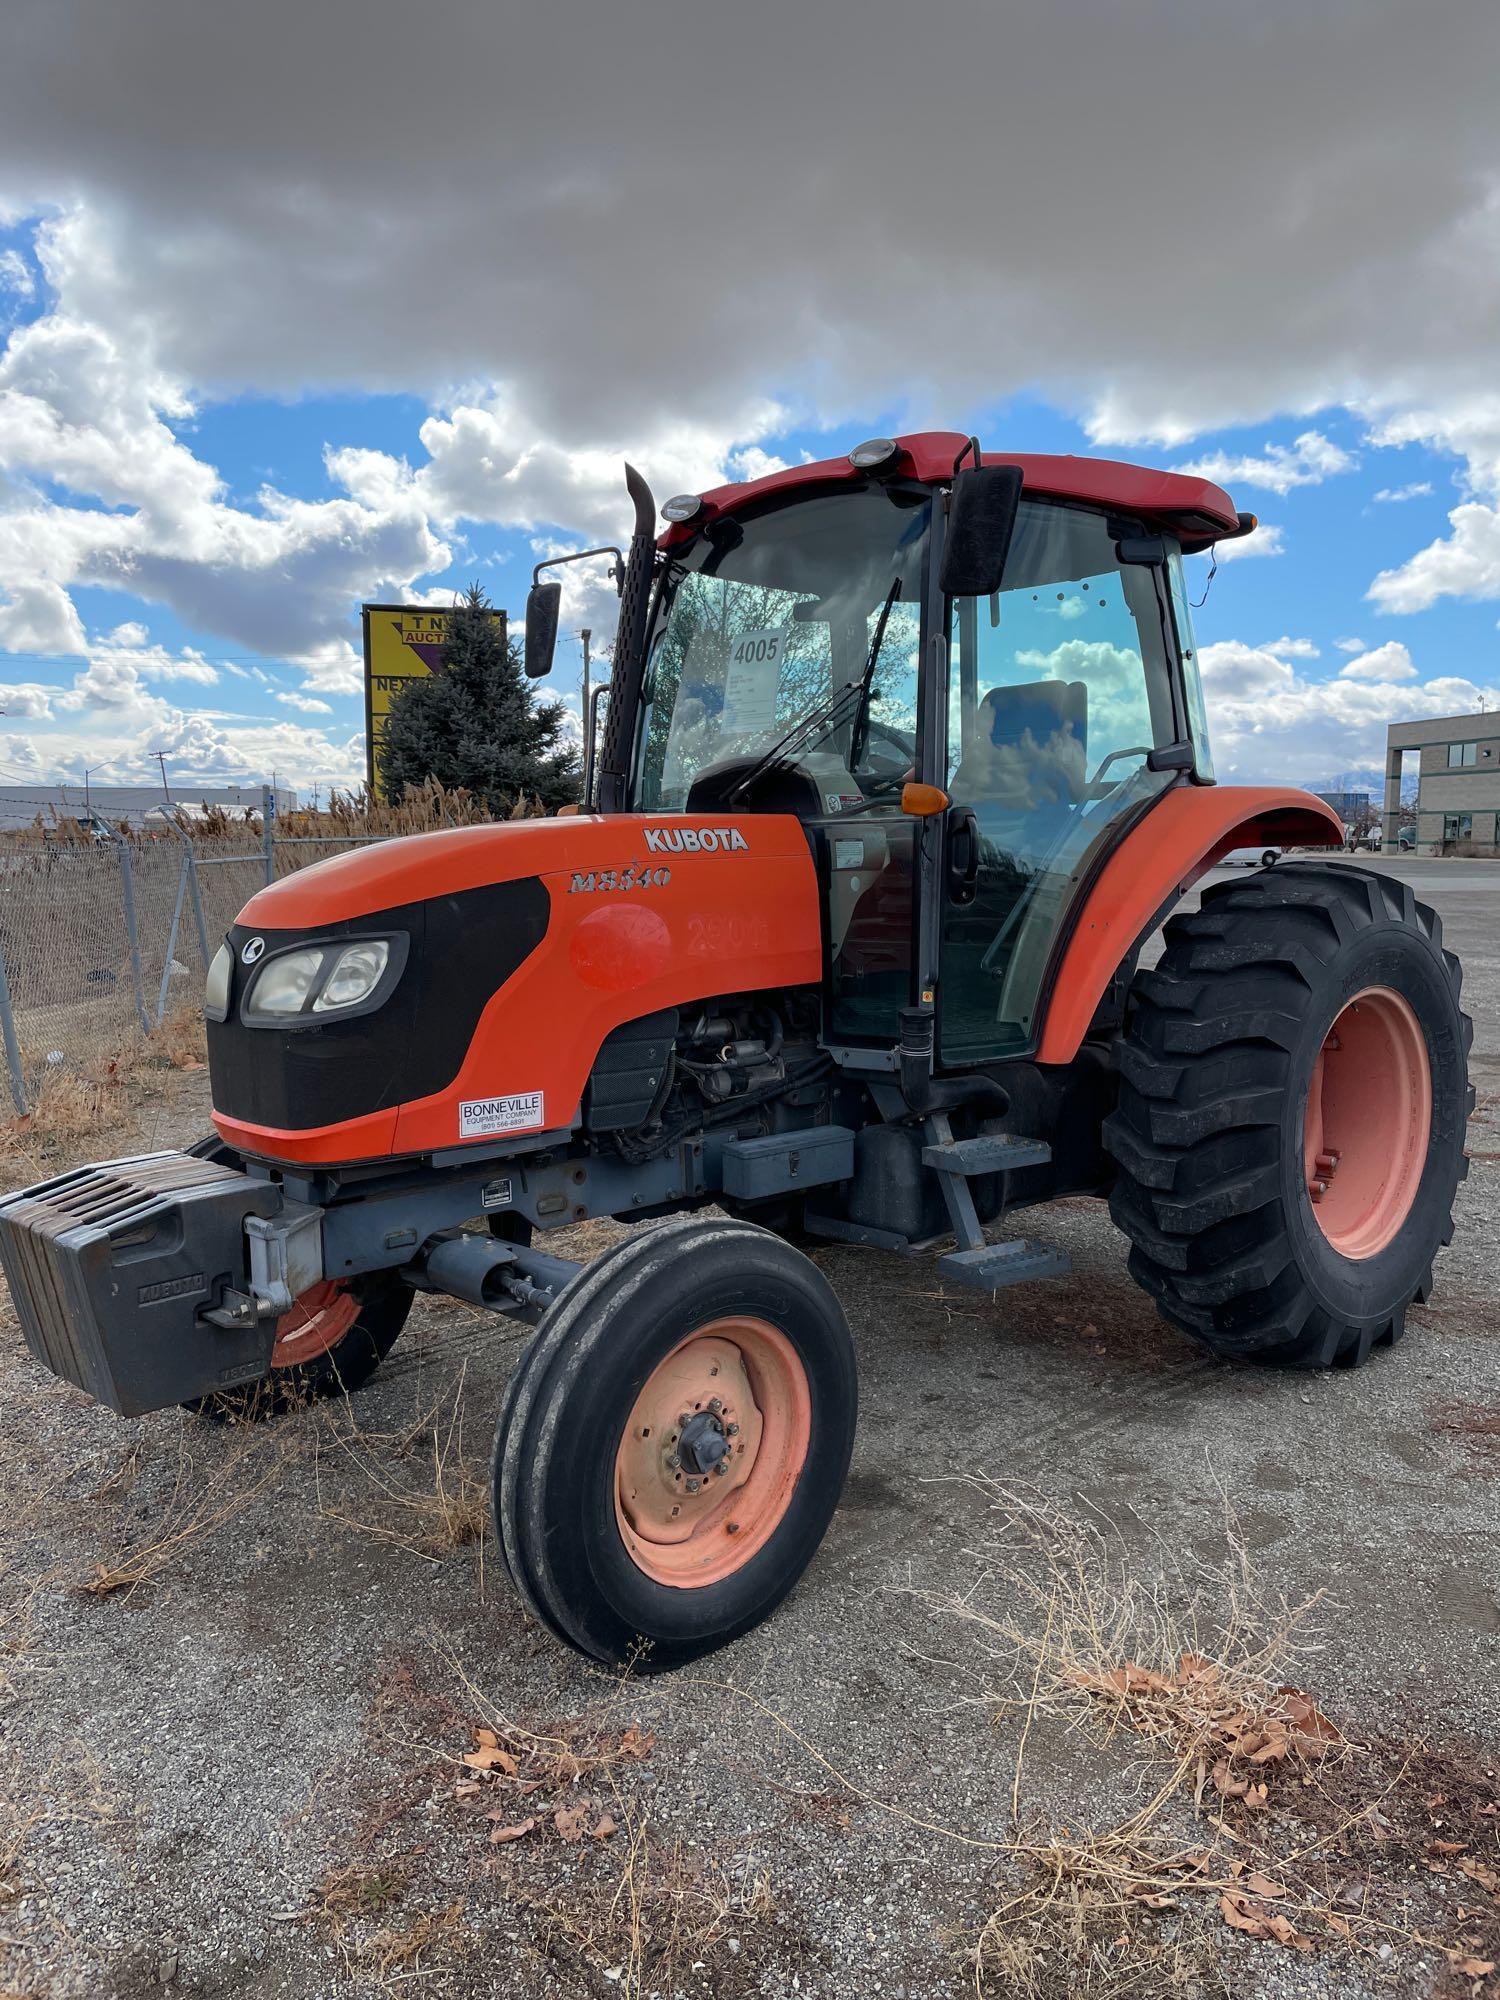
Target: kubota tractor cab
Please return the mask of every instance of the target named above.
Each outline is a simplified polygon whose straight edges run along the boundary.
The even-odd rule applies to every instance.
[[[1400,1334],[1408,1304],[1426,1298],[1462,1171],[1470,1029],[1436,919],[1397,877],[1312,858],[1214,883],[1190,915],[1170,912],[1230,850],[1341,847],[1337,815],[1303,790],[1216,785],[1180,560],[1254,525],[1209,481],[1067,456],[984,460],[972,438],[932,434],[866,443],[847,456],[667,503],[665,535],[639,476],[606,716],[584,811],[390,841],[293,874],[252,897],[210,968],[206,997],[215,1136],[194,1149],[78,1170],[0,1206],[0,1249],[33,1354],[125,1415],[183,1401],[210,1414],[258,1414],[366,1380],[397,1337],[417,1289],[537,1322],[509,1384],[495,1442],[495,1507],[507,1568],[532,1615],[594,1658],[663,1668],[717,1647],[770,1612],[812,1557],[840,1493],[855,1433],[854,1355],[838,1300],[804,1247],[831,1240],[935,1259],[942,1279],[988,1291],[1061,1272],[1064,1259],[1003,1229],[1011,1213],[1064,1193],[1107,1196],[1137,1277],[1172,1323],[1221,1354],[1307,1366],[1356,1363]],[[642,1223],[583,1268],[543,1247],[556,1229],[600,1215]],[[549,668],[559,586],[538,576],[527,611],[528,670]],[[1164,919],[1166,946],[1150,971],[1136,960]]]

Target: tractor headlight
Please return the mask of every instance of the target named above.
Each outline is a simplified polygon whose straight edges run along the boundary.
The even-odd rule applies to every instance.
[[[222,1023],[228,1016],[233,964],[233,954],[226,943],[221,945],[211,962],[206,978],[203,1010],[206,1019]]]
[[[313,1003],[313,1013],[322,1013],[356,1006],[374,994],[389,961],[389,943],[384,939],[366,941],[346,947],[334,960]]]
[[[347,1017],[370,1012],[383,1005],[397,983],[405,963],[409,941],[405,932],[384,938],[337,939],[266,955],[252,976],[241,1003],[242,1018],[249,1026],[312,1027],[337,1016]]]
[[[254,981],[246,1000],[247,1011],[258,1015],[291,1016],[302,1013],[323,969],[325,954],[320,948],[289,952],[268,960]]]

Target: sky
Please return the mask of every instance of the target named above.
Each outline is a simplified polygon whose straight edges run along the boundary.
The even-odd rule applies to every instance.
[[[734,9],[663,0],[517,7],[486,0],[264,0],[252,10],[170,0],[8,0],[0,76],[0,782],[156,780],[158,750],[176,781],[351,786],[364,774],[358,612],[362,600],[443,604],[474,579],[518,620],[538,557],[629,533],[620,464],[628,454],[663,498],[907,429],[977,430],[987,451],[1078,451],[1207,472],[1264,525],[1191,569],[1216,766],[1227,781],[1369,782],[1380,770],[1388,721],[1500,706],[1500,13],[1491,0],[1263,0],[1251,10],[1172,0],[1067,0],[1048,9],[982,0],[766,0]],[[601,572],[568,578],[554,691],[577,712],[580,627],[612,637],[614,594]]]

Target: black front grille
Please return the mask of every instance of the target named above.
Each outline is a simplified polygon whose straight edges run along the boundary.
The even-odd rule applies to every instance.
[[[461,892],[304,930],[259,931],[239,923],[228,933],[235,967],[229,1017],[207,1027],[213,1104],[226,1117],[283,1130],[308,1130],[377,1112],[448,1089],[458,1073],[481,1014],[495,992],[539,945],[546,931],[550,902],[541,878],[531,877]],[[249,938],[264,935],[280,951],[297,944],[347,936],[380,936],[399,932],[409,936],[407,963],[390,997],[376,1012],[342,1022],[333,1017],[295,1028],[248,1026],[239,1017],[239,1003],[254,971],[242,965],[241,950]]]

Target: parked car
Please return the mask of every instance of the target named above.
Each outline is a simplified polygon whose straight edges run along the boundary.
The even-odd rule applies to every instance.
[[[1235,848],[1224,856],[1220,865],[1227,866],[1270,867],[1282,858],[1283,848],[1275,846]]]

